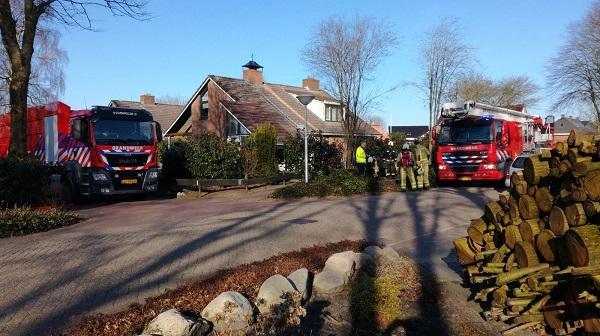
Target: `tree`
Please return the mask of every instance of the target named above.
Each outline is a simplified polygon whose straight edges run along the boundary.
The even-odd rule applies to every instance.
[[[458,23],[452,19],[447,19],[441,24],[426,32],[425,36],[421,42],[418,61],[423,73],[423,80],[417,86],[424,91],[428,107],[429,117],[429,130],[433,125],[440,117],[442,101],[447,94],[450,86],[456,79],[468,69],[471,62],[471,49],[462,40]]]
[[[372,85],[376,70],[385,58],[390,55],[392,47],[396,45],[396,38],[392,31],[383,22],[367,17],[356,17],[350,20],[339,17],[332,17],[320,23],[314,31],[309,41],[302,52],[303,59],[308,68],[320,75],[328,91],[341,103],[344,110],[343,125],[346,143],[346,166],[351,162],[357,134],[362,130],[363,122],[386,91]]]
[[[32,83],[32,67],[37,39],[40,35],[41,28],[45,22],[51,22],[79,27],[90,30],[92,29],[92,22],[89,9],[96,7],[104,8],[114,15],[121,16],[127,16],[140,19],[148,16],[144,11],[146,4],[146,0],[22,0],[0,0],[0,32],[5,52],[8,56],[9,64],[8,92],[11,118],[10,150],[11,154],[26,154],[26,139],[27,109],[29,89]]]
[[[558,109],[570,108],[574,105],[581,103],[589,104],[599,119],[600,117],[600,108],[599,104],[600,90],[600,2],[597,1],[580,21],[573,23],[568,30],[568,38],[556,56],[548,63],[548,86],[556,98],[553,108]]]
[[[180,96],[170,95],[164,95],[157,99],[157,103],[163,104],[178,105],[182,106],[186,104],[188,100],[186,100]]]
[[[475,101],[496,106],[508,106],[522,104],[529,106],[535,105],[539,100],[538,94],[539,88],[532,80],[525,76],[513,76],[502,79],[498,81],[493,80],[480,73],[469,73],[458,78],[452,85],[447,95],[447,99],[457,101]]]

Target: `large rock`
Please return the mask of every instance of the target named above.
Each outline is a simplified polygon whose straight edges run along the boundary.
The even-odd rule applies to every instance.
[[[273,306],[283,303],[285,300],[284,296],[288,293],[292,293],[296,291],[288,279],[278,274],[276,274],[267,279],[260,287],[257,297],[257,307],[262,314],[266,314],[270,313]]]
[[[355,267],[357,270],[362,268],[368,265],[376,263],[375,262],[375,258],[372,256],[366,253],[359,252],[354,254],[355,262]]]
[[[331,294],[338,293],[344,290],[345,286],[348,282],[348,277],[343,273],[337,270],[333,269],[326,269],[319,273],[315,276],[313,282],[313,288],[316,293],[321,294]]]
[[[232,291],[222,293],[214,299],[206,306],[202,312],[202,316],[213,323],[214,330],[218,332],[224,332],[231,331],[235,332],[248,330],[253,319],[253,309],[251,304],[242,294]]]
[[[297,270],[290,274],[287,278],[291,283],[296,290],[302,294],[302,299],[305,301],[309,299],[310,295],[310,285],[309,280],[310,274],[306,268],[302,268]]]
[[[355,270],[356,263],[355,260],[355,252],[351,251],[345,251],[347,252],[342,252],[331,255],[327,260],[325,264],[324,271],[336,271],[340,272],[345,275],[347,279],[351,278]]]
[[[175,309],[171,309],[161,313],[154,318],[146,327],[143,332],[143,334],[159,335],[164,336],[202,336],[207,335],[210,330],[210,326],[209,322],[202,319],[196,319],[185,316]]]
[[[373,257],[376,262],[380,262],[384,260],[395,261],[399,259],[400,257],[397,251],[392,248],[388,246],[383,249],[374,245],[372,245],[365,248],[363,252]]]
[[[398,260],[400,257],[399,253],[395,250],[392,248],[388,246],[386,246],[386,247],[381,250],[383,251],[381,251],[384,257],[385,258],[389,260],[394,261]]]

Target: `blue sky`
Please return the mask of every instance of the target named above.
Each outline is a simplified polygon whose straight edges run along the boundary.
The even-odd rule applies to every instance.
[[[71,28],[64,30],[61,44],[68,53],[69,62],[66,68],[66,90],[62,100],[76,109],[106,104],[112,99],[138,100],[140,94],[151,93],[158,97],[168,95],[189,98],[208,74],[241,77],[241,66],[249,60],[251,55],[264,67],[265,80],[269,82],[297,85],[312,72],[301,62],[300,52],[306,43],[313,28],[322,20],[334,15],[348,16],[365,15],[386,20],[397,35],[400,43],[380,67],[376,77],[382,87],[418,81],[421,75],[417,64],[418,42],[424,31],[439,23],[446,17],[456,17],[463,25],[465,42],[475,48],[474,55],[480,71],[495,79],[513,75],[527,75],[541,87],[545,86],[546,64],[556,53],[564,39],[567,25],[583,16],[592,1],[576,0],[516,0],[494,1],[475,0],[419,1],[307,1],[299,2],[277,1],[234,1],[150,0],[149,10],[154,17],[147,21],[111,17],[102,12],[94,13],[96,33]],[[417,89],[404,85],[387,96],[376,113],[396,125],[427,124],[428,117],[423,96]],[[544,98],[531,112],[543,115],[548,114],[549,98]]]

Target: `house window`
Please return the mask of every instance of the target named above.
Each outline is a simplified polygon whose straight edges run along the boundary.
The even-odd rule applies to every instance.
[[[201,100],[200,119],[201,120],[207,120],[208,118],[208,111],[209,113],[208,106],[208,89],[202,96]]]
[[[343,117],[341,107],[338,105],[325,105],[325,120],[328,121],[340,122],[343,121]]]
[[[227,117],[227,131],[226,135],[229,136],[239,136],[248,135],[248,132],[246,128],[235,118],[228,114]]]

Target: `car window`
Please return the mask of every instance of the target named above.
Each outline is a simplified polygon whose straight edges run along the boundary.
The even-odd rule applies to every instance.
[[[523,169],[524,165],[525,157],[517,157],[514,161],[512,165],[513,168],[516,168]]]

